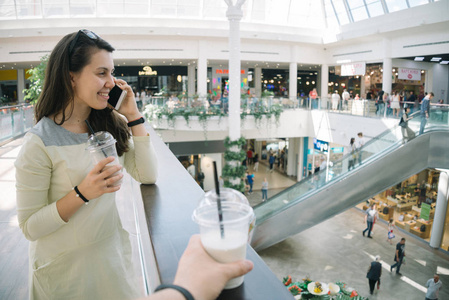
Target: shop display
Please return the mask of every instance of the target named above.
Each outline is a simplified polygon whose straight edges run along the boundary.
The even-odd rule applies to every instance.
[[[368,300],[368,298],[358,295],[357,291],[352,288],[347,286],[347,284],[343,282],[329,283],[325,283],[318,281],[312,281],[308,276],[300,281],[293,282],[293,281],[290,275],[282,279],[283,283],[296,299],[324,300]]]

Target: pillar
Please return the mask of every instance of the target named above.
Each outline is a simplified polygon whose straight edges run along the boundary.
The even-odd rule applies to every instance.
[[[289,99],[292,100],[296,100],[297,98],[297,73],[298,71],[297,64],[296,62],[292,62],[290,63],[289,72]]]
[[[329,101],[328,97],[329,79],[329,66],[325,64],[324,63],[321,67],[320,82],[321,88],[319,94],[321,98],[321,107],[323,108],[327,108],[327,102]]]
[[[256,67],[255,70],[255,89],[256,97],[260,98],[262,93],[262,70],[260,67]]]
[[[371,76],[369,75],[363,75],[359,77],[361,78],[360,90],[360,99],[364,99],[366,98],[365,96],[366,92],[365,79],[367,76]]]
[[[206,52],[207,46],[205,42],[200,40],[199,45],[199,55],[197,65],[197,94],[201,97],[206,97],[207,95],[207,56]]]
[[[190,96],[194,95],[196,91],[195,88],[195,80],[196,76],[195,71],[195,66],[196,65],[192,64],[188,66],[187,74],[188,72],[188,89],[187,94]]]
[[[441,244],[443,236],[445,224],[449,193],[448,192],[448,180],[449,176],[447,172],[442,171],[440,174],[438,188],[437,200],[436,202],[435,213],[430,240],[430,246],[434,248],[439,248]]]
[[[17,91],[18,101],[19,103],[23,103],[24,101],[24,95],[23,91],[25,88],[25,70],[23,69],[18,69],[17,72]]]
[[[391,95],[392,87],[392,59],[390,58],[385,58],[383,59],[383,63],[382,90],[385,92]]]
[[[245,0],[238,0],[234,6],[231,0],[225,0],[228,6],[226,14],[229,21],[230,28],[229,35],[229,136],[232,141],[240,139],[240,99],[241,91],[240,87],[241,79],[241,69],[240,46],[240,21],[243,16],[242,6]]]
[[[302,173],[302,169],[299,164],[301,156],[300,157],[301,147],[301,142],[302,138],[290,138],[289,141],[287,160],[288,161],[287,166],[287,175],[290,176],[297,176],[301,174]]]

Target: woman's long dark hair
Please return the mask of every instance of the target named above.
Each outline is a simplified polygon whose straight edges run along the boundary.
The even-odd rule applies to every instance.
[[[353,145],[355,141],[355,138],[351,138],[350,141],[350,145]]]
[[[62,114],[62,121],[57,125],[62,125],[66,119],[66,108],[70,106],[73,112],[74,100],[74,91],[71,84],[70,72],[76,73],[81,72],[84,67],[89,64],[93,54],[100,50],[105,50],[112,53],[115,50],[109,43],[99,37],[93,40],[84,34],[79,34],[78,38],[70,54],[69,49],[70,44],[77,34],[77,32],[66,35],[60,40],[51,53],[46,69],[44,85],[40,96],[35,107],[35,119],[37,123],[44,117],[54,116],[60,113]],[[109,108],[101,110],[92,109],[90,114],[88,120],[94,131],[107,131],[112,134],[117,141],[116,147],[119,156],[129,150],[128,142],[130,135],[126,121],[116,112]]]

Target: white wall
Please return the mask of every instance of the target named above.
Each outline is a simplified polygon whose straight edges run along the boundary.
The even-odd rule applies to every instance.
[[[434,64],[432,71],[433,75],[432,86],[425,90],[434,92],[435,97],[432,102],[435,102],[443,98],[445,104],[449,102],[448,92],[449,84],[449,65]]]

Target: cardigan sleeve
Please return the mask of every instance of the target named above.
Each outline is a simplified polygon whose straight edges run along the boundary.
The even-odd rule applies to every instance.
[[[133,136],[130,143],[130,147],[129,151],[124,154],[124,164],[127,171],[135,180],[141,183],[146,184],[154,184],[157,179],[157,159],[155,151],[149,136]]]
[[[52,172],[52,163],[50,158],[41,139],[33,134],[29,133],[25,136],[22,148],[15,163],[16,173],[16,195],[19,226],[27,239],[31,241],[34,241],[57,230],[66,223],[60,216],[56,206],[56,201],[50,204],[48,197]]]

